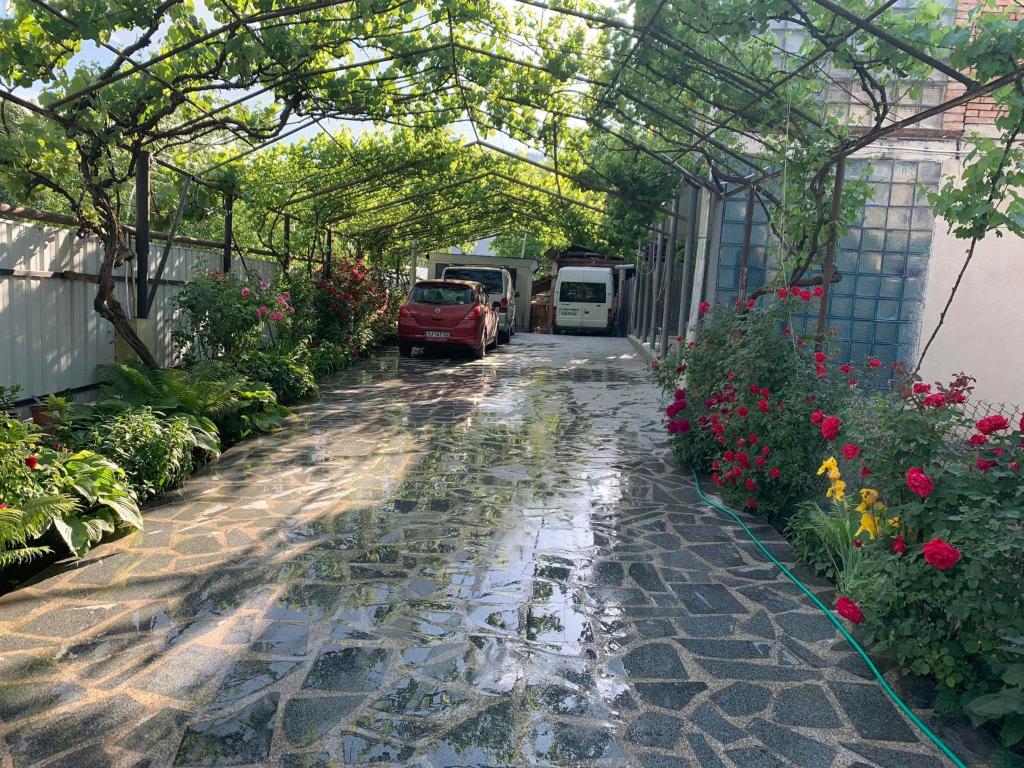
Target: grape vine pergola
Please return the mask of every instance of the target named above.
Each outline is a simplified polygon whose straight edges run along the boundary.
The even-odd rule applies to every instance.
[[[12,0],[0,27],[0,180],[14,203],[57,208],[84,233],[96,234],[105,246],[95,306],[144,361],[155,363],[114,294],[113,270],[135,258],[138,297],[147,297],[151,178],[173,204],[161,211],[169,230],[224,240],[226,268],[235,249],[258,249],[288,261],[301,237],[308,259],[318,253],[328,271],[337,246],[363,253],[420,251],[531,228],[566,239],[586,237],[624,255],[652,239],[668,270],[680,225],[694,229],[697,207],[679,201],[746,195],[748,210],[764,207],[781,255],[785,285],[831,284],[836,236],[857,194],[843,195],[843,163],[851,154],[893,134],[913,135],[927,119],[980,98],[994,99],[1003,109],[994,137],[978,142],[971,173],[941,192],[937,208],[972,244],[993,228],[1024,229],[1021,201],[1005,192],[1024,178],[1019,136],[1024,120],[1024,27],[1011,11],[978,13],[957,27],[945,6],[933,0],[834,1],[823,0],[636,0],[622,6],[584,0],[461,0],[209,0],[197,6],[178,0]],[[937,79],[956,85],[938,105],[914,107],[922,84]],[[859,107],[857,120],[837,114],[826,93],[837,86]],[[741,259],[741,293],[745,292],[749,233]],[[211,232],[209,211],[221,211],[222,233]],[[127,237],[129,219],[137,226],[134,252]],[[354,137],[345,126],[377,126]]]

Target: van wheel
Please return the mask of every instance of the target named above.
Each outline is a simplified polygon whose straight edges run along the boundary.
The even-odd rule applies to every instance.
[[[399,342],[399,353],[401,357],[407,357],[411,356],[413,347],[410,343]]]

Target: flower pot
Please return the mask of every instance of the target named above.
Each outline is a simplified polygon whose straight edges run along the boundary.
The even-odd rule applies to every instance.
[[[52,414],[49,408],[43,405],[36,405],[30,407],[31,416],[36,425],[43,427],[50,426],[53,422]]]

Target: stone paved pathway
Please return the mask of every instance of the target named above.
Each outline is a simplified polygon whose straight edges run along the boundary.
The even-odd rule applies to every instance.
[[[667,458],[655,391],[625,340],[522,336],[482,362],[385,356],[341,377],[284,432],[238,446],[182,490],[146,511],[146,530],[99,548],[84,562],[0,601],[0,767],[261,766],[304,768],[357,765],[454,766],[718,767],[939,768],[945,765],[887,701],[822,617],[763,561],[736,528],[698,501],[692,486]]]

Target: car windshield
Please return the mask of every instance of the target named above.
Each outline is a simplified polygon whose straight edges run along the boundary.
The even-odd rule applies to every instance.
[[[606,285],[602,283],[580,282],[563,282],[560,287],[559,296],[560,302],[602,303],[606,302]]]
[[[435,305],[467,305],[473,303],[472,289],[466,286],[458,285],[427,284],[425,285],[416,285],[411,293],[410,301],[417,303]]]
[[[444,279],[472,280],[483,284],[487,292],[492,295],[496,294],[500,296],[504,293],[502,276],[500,272],[487,269],[457,268],[447,268],[444,273]]]

